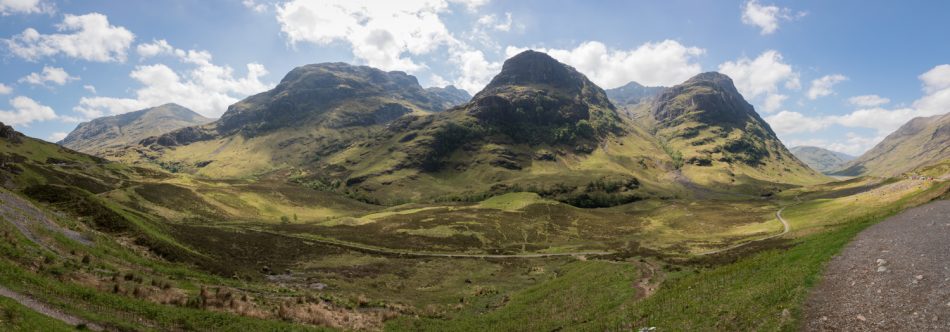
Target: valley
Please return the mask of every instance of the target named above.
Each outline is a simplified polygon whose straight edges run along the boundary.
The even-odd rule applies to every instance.
[[[5,239],[0,246],[0,295],[13,301],[0,301],[0,329],[29,326],[52,331],[80,327],[107,330],[389,330],[393,331],[628,330],[657,327],[667,330],[791,330],[803,325],[803,304],[825,265],[861,230],[905,209],[948,197],[948,161],[938,158],[898,173],[873,173],[839,181],[813,170],[790,152],[725,74],[704,72],[670,88],[627,85],[623,91],[604,91],[578,71],[541,52],[525,51],[509,59],[487,87],[470,99],[458,89],[424,90],[412,75],[339,62],[296,67],[274,88],[236,103],[218,120],[165,128],[164,132],[119,137],[129,126],[82,124],[75,137],[91,137],[87,142],[66,138],[65,147],[25,136],[9,127],[0,128],[0,231]],[[169,105],[136,113],[137,121],[163,121],[154,112],[190,113]],[[81,134],[107,130],[107,136]],[[616,106],[609,96],[625,97]],[[136,128],[161,126],[138,123]]]

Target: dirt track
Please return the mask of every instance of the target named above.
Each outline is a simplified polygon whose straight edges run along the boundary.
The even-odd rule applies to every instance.
[[[950,200],[942,200],[905,211],[863,231],[837,256],[830,262],[819,283],[812,292],[805,305],[803,327],[807,331],[950,331]]]

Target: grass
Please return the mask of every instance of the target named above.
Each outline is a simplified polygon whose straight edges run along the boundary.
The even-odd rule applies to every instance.
[[[51,332],[66,331],[76,331],[75,327],[71,326],[52,318],[36,312],[31,309],[21,305],[12,299],[0,297],[0,330],[9,331],[47,331]]]

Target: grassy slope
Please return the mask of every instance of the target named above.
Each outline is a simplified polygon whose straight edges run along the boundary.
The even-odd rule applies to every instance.
[[[805,231],[792,234],[792,240],[771,243],[781,249],[767,249],[727,264],[672,273],[656,294],[639,302],[628,296],[624,300],[616,301],[616,295],[630,289],[631,276],[613,278],[617,273],[615,265],[583,265],[583,272],[569,270],[558,282],[526,290],[512,296],[512,304],[517,299],[551,299],[555,302],[537,301],[534,306],[510,305],[488,314],[468,316],[448,321],[424,320],[412,323],[400,321],[388,326],[392,330],[465,331],[495,323],[501,316],[508,322],[527,322],[549,330],[556,329],[593,331],[633,329],[654,326],[664,330],[795,330],[807,292],[817,281],[824,265],[856,234],[868,226],[908,207],[924,203],[946,192],[950,184],[946,182],[930,187],[918,188],[902,196],[896,196],[886,204],[872,205],[862,210],[843,204],[823,206],[817,214],[827,229],[820,233]],[[573,299],[599,307],[595,312],[580,311],[572,312],[558,299]],[[786,217],[794,224],[801,224],[814,216],[790,210]],[[522,330],[521,325],[498,325],[501,329]],[[579,299],[575,294],[580,290],[586,290]],[[736,257],[720,257],[730,261]],[[700,266],[709,263],[698,260]]]

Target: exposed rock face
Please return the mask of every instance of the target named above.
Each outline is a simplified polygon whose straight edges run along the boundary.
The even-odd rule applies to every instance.
[[[805,163],[812,168],[823,173],[831,172],[839,169],[849,161],[856,158],[846,154],[817,147],[807,146],[800,146],[789,149],[797,158]]]
[[[204,117],[186,108],[176,104],[166,104],[160,106],[113,116],[104,117],[80,124],[58,144],[78,151],[100,155],[112,148],[124,145],[136,143],[145,138],[164,134],[177,129],[205,124],[213,120]]]
[[[711,165],[710,161],[715,160],[730,163],[736,160],[756,167],[768,158],[787,159],[797,161],[778,139],[770,127],[755,111],[752,105],[745,101],[728,76],[713,71],[697,75],[683,83],[668,89],[659,95],[652,108],[652,113],[657,122],[659,136],[665,140],[688,142],[691,157],[695,163]]]
[[[469,93],[464,90],[459,89],[451,85],[444,87],[432,87],[425,89],[434,100],[436,104],[441,110],[445,110],[467,103],[472,97]]]
[[[574,144],[582,140],[595,139],[619,130],[619,119],[614,106],[609,101],[605,92],[573,68],[557,61],[546,54],[528,50],[505,61],[501,72],[480,92],[464,108],[469,114],[489,126],[497,128],[517,141],[540,143],[559,143]]]
[[[901,174],[919,167],[937,163],[950,158],[950,114],[928,117],[919,117],[911,120],[861,156],[850,162],[834,174],[854,176],[859,175],[892,176]]]
[[[652,87],[644,86],[636,82],[631,81],[627,84],[617,88],[604,90],[608,97],[613,104],[617,106],[633,105],[648,101],[659,95],[667,87]]]
[[[365,126],[371,124],[380,124],[390,121],[399,116],[393,116],[393,110],[399,110],[403,114],[413,109],[428,111],[441,110],[442,104],[421,87],[415,77],[397,71],[388,72],[365,66],[354,66],[343,63],[324,63],[298,67],[289,72],[274,89],[247,98],[231,106],[216,124],[216,128],[221,134],[231,133],[239,130],[252,135],[294,126],[325,124],[331,127]]]
[[[18,132],[12,127],[4,124],[0,121],[0,138],[8,141],[14,143],[19,143],[22,141],[21,136],[23,135]]]

